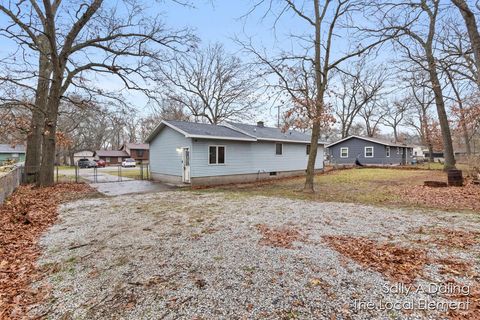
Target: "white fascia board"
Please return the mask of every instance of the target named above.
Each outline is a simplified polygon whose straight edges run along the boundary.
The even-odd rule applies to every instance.
[[[311,144],[311,141],[295,140],[282,139],[264,138],[258,138],[258,141],[268,141],[277,142],[294,143]],[[324,144],[320,142],[319,142],[318,144]]]
[[[193,135],[187,134],[186,137],[189,138],[205,139],[222,140],[226,140],[243,141],[247,141],[254,142],[258,140],[254,138],[248,138],[232,137],[218,136],[198,135]]]

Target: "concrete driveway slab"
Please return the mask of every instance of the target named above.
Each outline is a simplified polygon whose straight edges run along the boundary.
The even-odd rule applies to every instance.
[[[89,184],[103,194],[110,196],[115,196],[128,194],[147,193],[165,191],[172,190],[176,188],[170,185],[144,180],[133,180],[129,179],[128,181],[117,182],[97,183]]]

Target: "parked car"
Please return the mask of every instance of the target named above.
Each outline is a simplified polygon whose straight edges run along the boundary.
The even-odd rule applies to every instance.
[[[79,168],[92,168],[97,167],[97,163],[88,159],[79,159],[77,163],[77,164]]]
[[[136,162],[135,160],[131,158],[128,158],[124,160],[121,165],[123,166],[121,167],[134,167],[136,166]]]
[[[94,160],[96,163],[98,168],[99,167],[106,167],[106,162],[104,160],[100,159],[98,160]]]

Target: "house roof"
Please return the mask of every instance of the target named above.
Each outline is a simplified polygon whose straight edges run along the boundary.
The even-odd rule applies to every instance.
[[[342,142],[353,138],[357,138],[363,140],[372,142],[380,144],[387,146],[402,147],[413,147],[413,146],[405,144],[397,143],[382,139],[370,137],[366,137],[354,135],[352,135],[332,143],[327,146],[327,148],[328,148]]]
[[[14,146],[7,144],[0,144],[0,153],[25,153],[25,146],[23,145],[14,145]]]
[[[257,141],[254,137],[249,136],[238,131],[222,125],[216,125],[183,121],[163,120],[153,131],[146,140],[146,142],[150,142],[163,128],[167,126],[183,134],[188,138],[222,139],[229,140],[252,141]]]
[[[96,152],[95,150],[95,155],[99,156],[100,157],[129,157],[129,156],[125,151],[113,150],[97,150]]]
[[[311,139],[310,135],[301,132],[290,130],[284,132],[279,128],[261,126],[248,124],[238,123],[229,122],[228,124],[233,128],[239,130],[244,133],[256,138],[259,140],[274,141],[282,141],[301,142],[310,143]]]
[[[140,150],[149,150],[149,144],[147,143],[127,143],[123,146],[126,147],[129,149]],[[122,148],[123,150],[123,147]]]
[[[181,121],[163,120],[154,130],[145,141],[150,142],[163,128],[167,126],[183,134],[188,138],[220,139],[227,140],[252,141],[259,141],[257,140],[303,143],[310,143],[310,135],[291,130],[283,133],[280,128],[264,127],[260,126],[229,122],[218,125]]]

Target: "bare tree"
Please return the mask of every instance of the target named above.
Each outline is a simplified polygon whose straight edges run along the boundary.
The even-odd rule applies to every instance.
[[[306,110],[302,113],[307,114],[312,124],[311,131],[311,147],[307,166],[304,192],[314,192],[314,178],[318,144],[324,115],[325,101],[331,71],[337,68],[344,62],[352,58],[361,56],[386,40],[382,37],[371,42],[367,39],[345,52],[335,51],[340,32],[344,31],[345,37],[353,29],[350,23],[356,20],[351,17],[365,6],[362,1],[353,1],[341,0],[337,1],[325,0],[315,0],[310,3],[290,0],[275,1],[271,0],[258,1],[253,10],[260,10],[262,3],[267,9],[267,13],[274,17],[275,23],[288,13],[292,15],[311,29],[309,33],[295,34],[290,37],[296,43],[295,47],[300,50],[282,51],[277,57],[270,57],[261,49],[250,41],[238,41],[246,51],[255,57],[259,67],[265,67],[263,71],[269,76],[274,75],[278,78],[278,84],[272,85],[289,96],[293,102],[301,105]],[[301,76],[302,80],[291,82],[292,70]],[[308,87],[303,84],[309,83]]]
[[[340,78],[340,83],[341,87],[336,95],[337,102],[335,108],[335,112],[340,124],[342,138],[349,136],[351,126],[360,114],[365,118],[372,120],[374,111],[377,113],[375,108],[371,107],[369,108],[371,112],[364,110],[367,106],[374,106],[384,85],[386,78],[385,70],[376,70],[367,66],[363,60],[354,65],[353,70],[342,71]],[[373,134],[369,122],[367,122],[367,131],[369,135]]]
[[[148,18],[140,3],[134,0],[120,2],[110,5],[102,0],[63,2],[59,0],[51,1],[33,1],[27,2],[19,0],[8,5],[0,4],[0,11],[9,20],[0,29],[0,34],[17,42],[25,52],[37,55],[41,61],[42,56],[48,58],[48,67],[52,70],[46,78],[41,69],[29,79],[37,79],[37,87],[32,90],[37,96],[35,107],[43,113],[41,159],[38,184],[42,186],[52,185],[55,159],[55,148],[58,114],[61,100],[66,96],[68,90],[84,91],[90,94],[108,95],[101,88],[94,89],[88,81],[88,74],[93,72],[111,75],[119,78],[127,89],[138,90],[149,93],[142,84],[143,79],[148,79],[147,69],[151,60],[163,59],[164,51],[190,44],[189,34],[183,31],[173,32],[165,28],[157,18]],[[45,79],[49,83],[45,86],[39,84]],[[48,39],[46,46],[41,35]],[[32,137],[32,141],[39,141],[37,137]],[[39,99],[42,95],[46,96],[45,100]],[[39,129],[29,133],[35,135]],[[39,113],[32,113],[37,118]],[[34,122],[42,122],[35,118]],[[29,85],[23,82],[24,87]]]
[[[403,121],[407,111],[411,106],[411,100],[408,96],[392,101],[392,105],[384,105],[385,114],[383,118],[383,124],[388,127],[392,128],[394,136],[395,142],[399,142],[399,128]]]
[[[169,100],[181,106],[198,120],[205,120],[212,124],[217,124],[223,120],[239,118],[248,118],[250,112],[258,106],[258,99],[257,95],[258,85],[250,66],[241,62],[239,58],[226,52],[221,44],[209,45],[206,49],[197,49],[185,54],[178,54],[170,64],[160,66],[157,70],[158,74],[158,80],[163,92]]]
[[[473,53],[476,61],[477,76],[476,78],[478,86],[480,87],[480,34],[478,30],[478,27],[474,12],[472,10],[469,6],[466,1],[462,0],[451,0],[453,4],[457,7],[461,14],[465,22],[465,25],[467,29],[469,38],[471,43]]]
[[[455,161],[450,127],[446,110],[444,96],[440,79],[438,72],[439,67],[437,61],[435,53],[435,44],[437,33],[437,25],[440,19],[440,0],[432,0],[408,1],[397,3],[383,2],[385,1],[375,1],[374,14],[378,19],[378,23],[382,24],[382,28],[371,31],[372,33],[383,37],[395,33],[394,41],[397,46],[405,55],[406,59],[416,64],[419,68],[428,72],[429,78],[434,95],[438,118],[440,125],[443,140],[445,161],[444,165],[444,169],[455,168]]]
[[[380,104],[385,103],[385,102],[375,100],[370,103],[368,103],[360,110],[359,115],[364,121],[366,134],[369,137],[373,137],[377,135],[379,128],[378,130],[379,125],[383,122],[384,118],[388,111]]]

